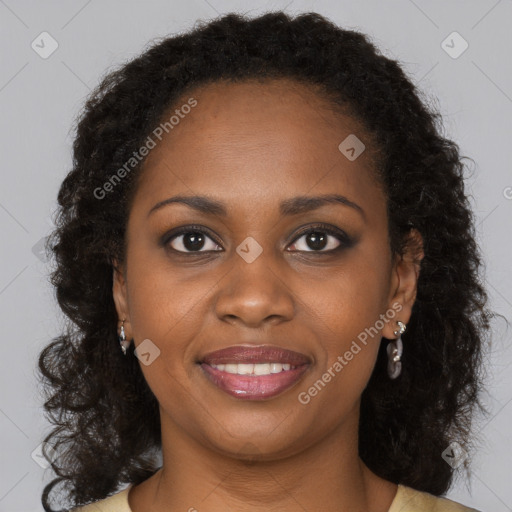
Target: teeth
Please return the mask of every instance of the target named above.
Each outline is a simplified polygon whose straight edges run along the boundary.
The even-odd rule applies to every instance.
[[[211,364],[210,366],[219,370],[222,371],[233,374],[246,375],[268,375],[278,373],[282,371],[287,371],[296,367],[286,363],[284,364],[273,362],[271,363],[243,364],[244,363],[236,364],[217,364],[219,365]]]

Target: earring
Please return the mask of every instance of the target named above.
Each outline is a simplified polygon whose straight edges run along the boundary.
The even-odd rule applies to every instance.
[[[124,355],[126,355],[127,348],[128,348],[131,342],[131,341],[126,339],[126,337],[124,329],[124,325],[125,319],[123,319],[120,330],[120,334],[118,338],[121,349]]]
[[[399,321],[397,322],[399,329],[394,331],[394,335],[397,336],[397,339],[392,341],[387,345],[388,365],[387,371],[390,378],[393,379],[397,378],[401,372],[401,358],[403,350],[403,344],[401,339],[401,335],[405,332],[406,326],[403,322]]]

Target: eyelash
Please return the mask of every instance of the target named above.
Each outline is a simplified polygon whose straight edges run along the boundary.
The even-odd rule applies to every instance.
[[[354,245],[354,240],[341,230],[320,223],[315,225],[309,226],[305,229],[301,230],[292,241],[290,245],[294,244],[305,235],[315,232],[325,233],[334,237],[340,242],[340,245],[334,249],[329,250],[293,251],[291,252],[308,253],[317,255],[324,254],[331,254],[336,253],[343,249],[349,248]],[[210,231],[200,226],[194,225],[180,227],[165,235],[162,240],[162,245],[166,247],[170,246],[170,242],[181,235],[193,233],[199,233],[207,236],[214,241],[217,245],[221,245],[215,238]],[[170,247],[168,248],[176,254],[185,255],[197,255],[205,253],[220,252],[222,251],[179,251]]]

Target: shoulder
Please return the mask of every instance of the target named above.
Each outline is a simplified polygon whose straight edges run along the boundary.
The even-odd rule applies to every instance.
[[[461,504],[445,498],[435,496],[426,492],[422,492],[406,486],[398,485],[397,493],[388,512],[480,512],[475,509],[467,507]]]
[[[128,493],[132,484],[131,484],[123,490],[112,495],[106,498],[84,506],[71,509],[69,512],[132,512],[129,506],[128,499]]]

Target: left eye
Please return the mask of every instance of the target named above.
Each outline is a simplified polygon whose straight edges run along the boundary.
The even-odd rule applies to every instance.
[[[343,235],[335,233],[330,229],[324,228],[313,228],[302,234],[297,238],[295,240],[291,247],[295,246],[295,250],[307,252],[326,252],[333,251],[342,245],[343,245]],[[300,239],[305,239],[305,242],[299,243]]]

